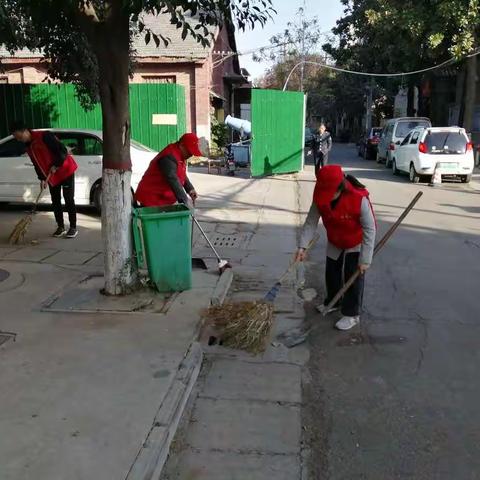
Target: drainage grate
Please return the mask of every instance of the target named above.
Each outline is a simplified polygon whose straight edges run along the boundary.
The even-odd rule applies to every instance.
[[[212,241],[213,245],[217,247],[230,248],[244,248],[248,240],[249,236],[247,235],[218,235],[212,235]]]

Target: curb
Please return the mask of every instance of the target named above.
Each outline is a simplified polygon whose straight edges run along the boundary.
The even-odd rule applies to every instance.
[[[156,415],[151,428],[136,457],[127,475],[124,480],[159,480],[170,452],[170,448],[188,401],[199,376],[203,362],[203,351],[200,343],[194,340],[179,367],[175,377]],[[233,269],[227,269],[220,276],[210,300],[210,304],[217,306],[223,304],[233,280]]]
[[[219,281],[218,281],[211,298],[211,306],[218,306],[223,304],[230,288],[233,280],[233,271],[230,267],[221,274]]]
[[[175,435],[181,418],[186,405],[200,372],[203,360],[203,352],[199,342],[193,342],[180,366],[169,390],[157,412],[151,428],[125,480],[158,480],[168,457],[172,441]]]

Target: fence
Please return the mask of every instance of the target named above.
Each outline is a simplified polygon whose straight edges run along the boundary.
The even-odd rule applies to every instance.
[[[77,99],[74,86],[67,84],[45,84],[33,85],[19,84],[17,85],[0,85],[0,139],[8,134],[9,124],[16,119],[24,120],[26,124],[32,128],[56,128],[102,130],[101,110],[99,103],[90,111],[84,111]],[[186,130],[186,112],[184,87],[174,84],[130,84],[130,105],[132,138],[155,150],[159,151],[169,143],[177,140]]]

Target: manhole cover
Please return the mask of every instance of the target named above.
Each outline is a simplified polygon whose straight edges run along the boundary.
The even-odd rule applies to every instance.
[[[0,269],[0,282],[1,282],[7,279],[10,275],[11,274],[7,271],[2,269]]]

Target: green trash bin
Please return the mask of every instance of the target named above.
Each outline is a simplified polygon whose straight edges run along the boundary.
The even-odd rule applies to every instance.
[[[147,268],[151,279],[155,284],[160,292],[184,291],[192,287],[191,229],[191,216],[190,211],[185,205],[169,205],[171,206],[138,208],[133,210],[133,231],[137,262],[140,268]]]

